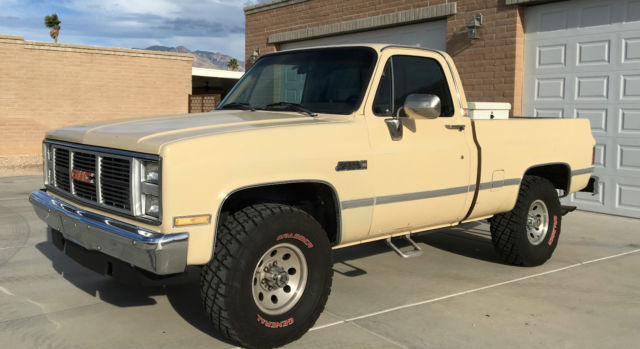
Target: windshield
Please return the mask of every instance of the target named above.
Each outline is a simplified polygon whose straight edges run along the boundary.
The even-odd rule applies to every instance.
[[[374,49],[363,47],[346,47],[297,51],[270,55],[258,60],[253,68],[243,76],[218,109],[257,109],[302,111],[302,107],[311,113],[350,114],[358,108],[363,98],[373,70],[376,56]]]

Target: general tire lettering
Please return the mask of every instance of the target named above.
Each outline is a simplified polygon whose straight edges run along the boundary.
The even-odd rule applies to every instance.
[[[289,233],[279,235],[276,239],[278,241],[288,238],[297,240],[301,242],[308,248],[313,248],[313,244],[306,237],[302,235],[297,233],[293,234]]]
[[[257,321],[261,324],[268,328],[272,328],[273,329],[286,327],[292,325],[294,322],[294,318],[292,317],[282,321],[276,322],[270,321],[265,319],[260,315],[258,313],[257,317]]]

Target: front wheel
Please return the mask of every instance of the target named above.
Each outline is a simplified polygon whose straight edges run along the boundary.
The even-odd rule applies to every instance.
[[[213,259],[203,268],[201,278],[201,294],[205,309],[214,325],[220,333],[245,347],[256,348],[267,348],[281,346],[299,338],[313,325],[322,311],[329,295],[333,275],[330,246],[326,233],[313,217],[301,210],[290,206],[278,204],[260,204],[247,207],[229,216],[219,229]]]
[[[516,204],[512,211],[496,215],[491,220],[491,236],[494,247],[503,260],[511,264],[527,266],[536,266],[545,263],[552,255],[557,245],[561,227],[561,207],[557,193],[553,185],[547,179],[535,176],[525,176],[522,182]]]

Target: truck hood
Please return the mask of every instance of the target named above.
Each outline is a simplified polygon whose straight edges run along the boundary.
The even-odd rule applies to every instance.
[[[268,127],[277,127],[316,123],[337,122],[337,118],[312,117],[296,113],[288,112],[226,110],[200,114],[188,114],[116,121],[67,127],[57,129],[47,132],[47,138],[83,144],[135,151],[153,154],[159,154],[161,147],[165,144],[188,138],[224,133],[252,130]]]

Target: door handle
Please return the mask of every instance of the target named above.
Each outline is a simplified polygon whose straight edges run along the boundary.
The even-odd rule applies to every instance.
[[[456,129],[460,131],[463,131],[465,129],[465,125],[456,125],[448,124],[444,126],[448,129]]]

